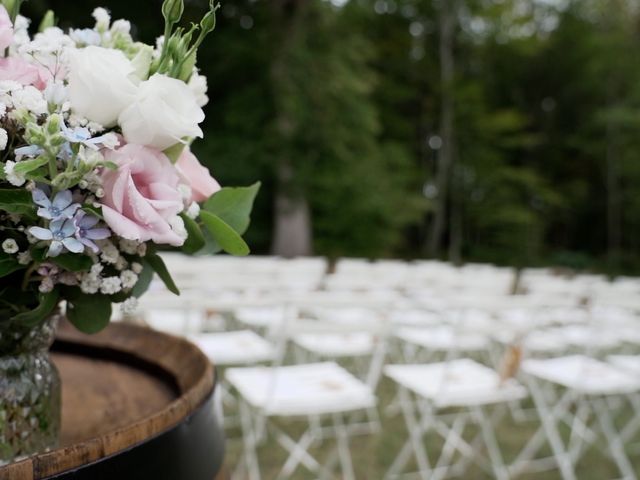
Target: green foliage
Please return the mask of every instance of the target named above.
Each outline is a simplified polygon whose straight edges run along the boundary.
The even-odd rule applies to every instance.
[[[255,199],[261,186],[260,181],[248,187],[240,187],[224,188],[219,191],[208,199],[203,206],[204,210],[217,216],[232,228],[240,235],[244,234],[249,226],[250,222],[250,216]]]
[[[42,294],[39,297],[39,304],[35,309],[15,315],[11,320],[14,322],[22,324],[29,327],[33,327],[44,321],[54,310],[58,305],[59,293],[56,289],[48,293]]]
[[[145,258],[145,263],[148,264],[164,283],[168,290],[176,295],[180,295],[180,291],[173,280],[164,262],[160,256],[153,252],[148,252]]]
[[[188,237],[183,246],[181,247],[182,251],[188,254],[194,254],[201,250],[205,245],[206,243],[204,235],[200,227],[197,222],[186,215],[182,214],[181,217],[184,222]]]
[[[218,216],[203,210],[201,213],[201,218],[206,228],[213,238],[225,252],[237,256],[245,256],[249,254],[249,248],[240,235],[228,224]]]
[[[91,334],[97,333],[106,327],[110,320],[112,312],[112,300],[109,296],[96,294],[90,295],[81,293],[79,289],[75,288],[70,290],[66,293],[67,303],[66,316],[71,323],[79,330],[84,333]]]

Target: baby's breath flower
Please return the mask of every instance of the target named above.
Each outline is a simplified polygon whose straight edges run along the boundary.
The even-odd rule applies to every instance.
[[[125,270],[120,274],[120,278],[122,283],[122,288],[126,289],[130,289],[134,287],[138,280],[138,275],[131,270]]]
[[[105,295],[111,295],[119,292],[122,290],[122,286],[120,278],[114,276],[112,277],[108,277],[103,279],[100,287],[100,292]]]
[[[13,239],[7,239],[2,242],[2,248],[5,253],[10,254],[14,254],[18,252],[19,248],[15,240]]]
[[[32,257],[30,251],[26,251],[18,253],[17,257],[18,259],[18,263],[21,265],[27,265],[31,263],[32,259]]]
[[[5,174],[8,181],[13,185],[18,187],[23,185],[27,181],[24,175],[14,171],[15,165],[16,167],[16,162],[9,160],[5,163],[4,170]]]
[[[131,297],[124,301],[121,305],[121,309],[122,313],[126,316],[134,315],[135,314],[138,307],[138,301],[135,297]]]

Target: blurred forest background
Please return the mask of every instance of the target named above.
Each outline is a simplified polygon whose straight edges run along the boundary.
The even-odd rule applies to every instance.
[[[248,240],[256,253],[449,259],[455,262],[484,261],[515,265],[552,265],[630,273],[640,272],[640,0],[334,0],[223,0],[216,30],[200,53],[199,66],[209,78],[210,94],[204,140],[193,145],[197,154],[223,184],[246,184],[263,180]],[[91,11],[104,3],[114,17],[132,20],[137,38],[150,42],[162,32],[161,0],[30,0],[23,8],[36,18],[53,8],[62,25],[92,25]],[[209,0],[186,0],[186,20],[200,18]]]

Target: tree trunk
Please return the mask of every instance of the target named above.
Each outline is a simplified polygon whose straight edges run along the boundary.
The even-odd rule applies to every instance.
[[[607,132],[606,137],[607,141],[606,154],[607,216],[607,254],[610,259],[614,259],[621,249],[621,224],[620,191],[620,185],[618,167],[618,150],[615,135],[615,128],[609,120],[607,127]]]
[[[455,133],[454,128],[454,99],[453,84],[455,71],[454,45],[455,41],[457,0],[441,0],[440,4],[439,25],[440,23],[439,48],[441,79],[441,107],[440,134],[442,141],[442,146],[439,152],[437,166],[436,183],[438,196],[436,197],[432,228],[427,252],[432,256],[436,256],[440,251],[445,231],[447,216],[447,207],[449,199],[449,189],[451,181],[451,174],[453,163],[454,137]]]
[[[292,171],[289,166],[281,162],[277,173],[278,189],[275,195],[275,203],[274,207],[275,213],[272,251],[274,255],[290,258],[300,256],[308,256],[312,254],[311,216],[308,201],[302,196],[287,191],[286,187],[291,182],[290,178]]]
[[[309,204],[296,178],[295,166],[292,159],[283,154],[279,159],[275,172],[276,184],[272,246],[272,253],[279,256],[290,257],[312,255],[312,230]],[[282,145],[286,145],[292,141],[298,128],[285,100],[292,88],[289,72],[290,51],[298,47],[301,22],[307,0],[272,0],[273,13],[277,23],[280,35],[270,74],[276,109],[275,116],[276,133]]]
[[[462,184],[458,170],[459,165],[457,165],[458,159],[454,155],[452,162],[454,165],[451,182],[451,191],[450,195],[451,199],[450,208],[450,232],[449,255],[449,261],[459,266],[462,262],[463,223],[462,208]]]

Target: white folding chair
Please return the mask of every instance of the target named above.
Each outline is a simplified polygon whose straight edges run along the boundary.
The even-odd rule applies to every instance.
[[[519,473],[557,467],[564,480],[576,480],[575,468],[587,446],[602,438],[601,447],[609,453],[618,469],[625,479],[636,479],[634,468],[625,452],[625,440],[615,427],[611,398],[640,394],[640,379],[608,364],[583,355],[575,355],[551,359],[528,359],[522,365],[523,377],[529,388],[542,424],[512,464],[512,472]],[[536,459],[536,455],[546,443],[551,448],[552,458]],[[559,426],[562,422],[570,428],[569,440],[565,442],[560,434]]]
[[[474,462],[489,474],[499,479],[508,479],[508,470],[503,460],[500,448],[495,435],[494,425],[504,413],[509,402],[517,401],[527,396],[526,389],[513,379],[502,382],[496,372],[470,359],[459,359],[446,362],[422,365],[388,365],[383,372],[398,384],[400,402],[409,437],[388,470],[385,478],[390,479],[410,475],[404,471],[413,454],[419,469],[416,475],[425,480],[438,480],[454,474],[462,475],[470,462]],[[424,441],[424,436],[432,432],[442,438],[445,442],[434,464],[430,461]],[[465,439],[465,429],[470,422],[480,426],[480,432],[476,438],[469,440]],[[486,447],[488,454],[488,462],[480,457],[482,442]],[[444,415],[442,410],[454,408],[457,413]],[[453,463],[456,452],[463,458]]]
[[[201,349],[214,365],[221,371],[231,366],[254,365],[273,362],[277,356],[274,346],[254,332],[249,330],[241,330],[243,331],[193,333],[188,335],[188,339]],[[219,384],[214,401],[217,415],[222,425],[226,427],[232,427],[237,425],[238,419],[235,415],[229,414],[229,410],[233,411],[238,404],[229,392],[229,386],[221,374]]]
[[[257,449],[258,445],[272,434],[277,442],[289,455],[281,470],[278,478],[290,478],[300,466],[317,475],[330,479],[333,470],[338,462],[343,479],[355,479],[349,446],[349,436],[371,432],[368,428],[362,429],[355,416],[376,408],[375,389],[380,378],[386,350],[386,341],[377,343],[376,352],[372,357],[366,383],[361,381],[334,362],[325,362],[300,365],[228,369],[225,377],[239,394],[243,436],[243,454],[234,474],[234,478],[256,480],[261,478]],[[282,330],[281,342],[278,347],[280,360],[284,358],[285,346],[291,337],[302,334],[327,332],[338,328],[336,324],[298,319],[292,308],[286,317],[287,321]],[[307,429],[296,439],[272,420],[283,417],[308,421]],[[309,449],[316,441],[335,440],[335,449],[323,463],[311,456]],[[342,332],[355,326],[342,325]],[[384,337],[386,332],[381,331],[379,336]]]

